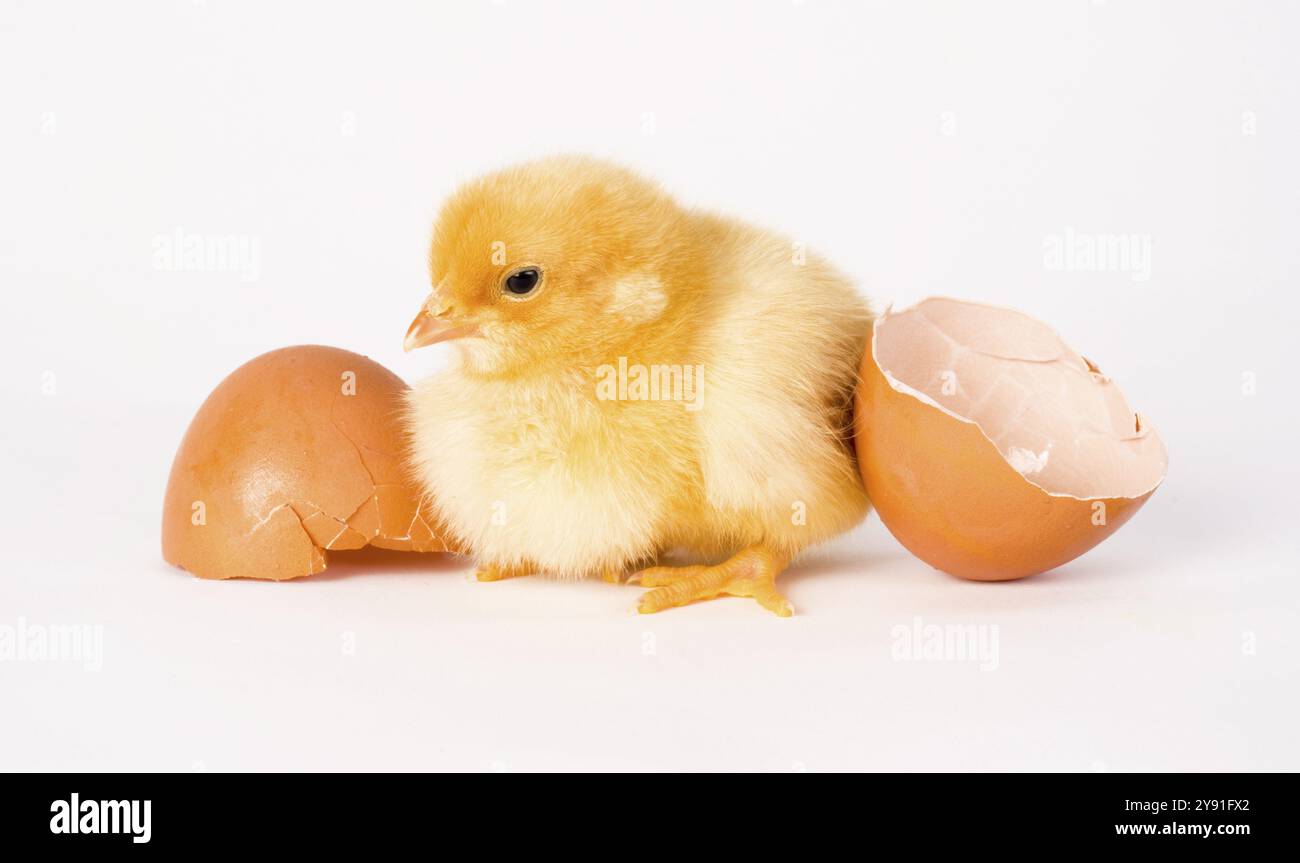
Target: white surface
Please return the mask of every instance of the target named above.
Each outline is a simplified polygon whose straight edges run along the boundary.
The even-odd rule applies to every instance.
[[[0,578],[0,626],[101,625],[103,665],[0,660],[0,769],[962,769],[1167,770],[1300,769],[1296,724],[1298,659],[1295,356],[1300,129],[1296,9],[1274,3],[762,4],[460,4],[437,8],[242,3],[42,4],[1,0],[0,277],[4,284],[3,397],[5,572]],[[1136,520],[1086,557],[1050,575],[1005,585],[962,584],[915,561],[873,520],[782,579],[799,615],[784,621],[732,599],[642,618],[628,613],[639,591],[600,584],[470,583],[465,564],[391,555],[337,563],[326,575],[290,584],[199,582],[159,560],[158,514],[170,459],[192,413],[223,375],[257,352],[312,341],[363,351],[411,380],[430,370],[433,356],[400,354],[401,334],[426,290],[425,241],[440,198],[458,181],[508,161],[559,149],[608,155],[660,177],[679,197],[786,230],[857,274],[874,300],[908,302],[937,292],[1018,307],[1046,320],[1117,380],[1170,445],[1171,476]],[[998,665],[892,660],[893,627],[922,623],[997,625]],[[1149,236],[1151,274],[1051,270],[1043,244],[1067,233]],[[237,235],[258,243],[257,272],[156,270],[154,241],[177,230],[202,237]]]

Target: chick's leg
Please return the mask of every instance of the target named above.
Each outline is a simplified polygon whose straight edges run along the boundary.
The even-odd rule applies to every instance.
[[[764,607],[782,617],[791,616],[793,612],[789,602],[775,588],[775,578],[788,564],[788,556],[766,546],[760,545],[742,550],[726,561],[715,566],[656,567],[638,573],[642,585],[652,589],[641,597],[638,607],[640,613],[654,613],[667,608],[724,595],[754,598]]]

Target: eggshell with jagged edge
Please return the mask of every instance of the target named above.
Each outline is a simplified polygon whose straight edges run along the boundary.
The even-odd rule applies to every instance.
[[[372,546],[423,552],[448,550],[438,525],[404,471],[401,417],[404,382],[386,368],[363,356],[342,349],[320,346],[296,346],[265,353],[235,370],[216,387],[195,415],[176,453],[164,499],[162,525],[163,558],[203,578],[293,579],[325,570],[328,551]]]
[[[973,580],[1011,580],[1053,569],[1085,553],[1116,531],[1146,502],[1165,476],[1168,453],[1150,423],[1133,413],[1115,385],[1096,366],[1067,347],[1049,327],[1019,312],[951,299],[931,298],[900,312],[887,311],[876,320],[862,366],[855,406],[855,442],[864,483],[883,523],[911,553],[942,571]]]

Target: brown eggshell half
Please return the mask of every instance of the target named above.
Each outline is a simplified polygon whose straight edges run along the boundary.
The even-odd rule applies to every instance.
[[[1076,558],[1112,534],[1144,504],[1165,476],[1168,453],[1154,429],[1129,408],[1118,388],[1091,363],[1066,346],[1049,327],[1019,312],[944,298],[931,298],[900,312],[888,311],[876,319],[863,363],[855,407],[855,441],[865,486],[884,524],[909,551],[936,568],[969,580],[1009,580],[1044,572]]]
[[[421,552],[449,550],[427,506],[405,476],[402,460],[401,399],[407,385],[389,370],[361,355],[329,346],[296,346],[265,353],[237,369],[219,384],[196,413],[176,453],[165,496],[162,525],[163,558],[203,578],[292,579],[325,570],[328,550],[356,549],[368,545]]]

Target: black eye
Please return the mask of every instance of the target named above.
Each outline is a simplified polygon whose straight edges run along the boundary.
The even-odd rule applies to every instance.
[[[536,287],[540,279],[540,272],[536,269],[530,268],[521,270],[509,276],[506,281],[506,289],[512,294],[520,296],[531,293]]]

